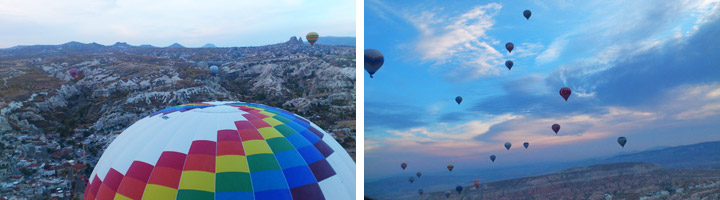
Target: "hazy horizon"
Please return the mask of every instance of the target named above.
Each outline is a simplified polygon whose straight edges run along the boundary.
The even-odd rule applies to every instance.
[[[256,46],[286,41],[292,35],[304,37],[308,32],[317,32],[320,36],[339,35],[355,36],[355,1],[324,1],[281,0],[246,2],[219,0],[197,2],[187,1],[156,1],[150,2],[134,0],[74,0],[61,2],[44,0],[32,0],[28,1],[0,1],[0,37],[4,38],[0,43],[0,49],[19,45],[36,44],[61,44],[71,41],[87,43],[113,44],[119,41],[140,45],[145,44],[162,47],[177,43],[187,46],[201,46],[207,43],[211,43],[217,46]]]

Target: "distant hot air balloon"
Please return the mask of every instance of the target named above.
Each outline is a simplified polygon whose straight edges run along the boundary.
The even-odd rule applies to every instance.
[[[462,101],[463,100],[461,96],[457,96],[455,99],[455,100],[458,104],[459,105]]]
[[[523,146],[527,149],[529,145],[529,142],[524,142]]]
[[[450,198],[449,197],[451,194],[451,192],[449,191],[447,191],[443,194],[445,194],[446,198]]]
[[[218,71],[218,67],[214,65],[210,67],[210,70],[213,76],[216,75],[217,75]]]
[[[457,187],[456,185],[456,190],[459,195],[462,191],[463,189],[463,187],[462,186],[458,185]]]
[[[513,66],[514,65],[513,61],[509,60],[508,59],[505,63],[506,67],[510,70]]]
[[[504,145],[507,150],[509,150],[511,147],[511,143],[510,142],[506,142]]]
[[[306,35],[306,39],[311,45],[312,46],[317,41],[319,37],[318,33],[314,32],[311,32]]]
[[[505,46],[507,50],[511,53],[514,48],[514,44],[511,42],[507,42]]]
[[[382,53],[377,50],[373,49],[366,49],[364,53],[364,66],[365,70],[369,73],[371,78],[373,78],[373,75],[380,69],[384,62],[384,57]]]
[[[419,195],[423,195],[424,191],[423,189],[419,189],[418,191]]]
[[[70,75],[74,78],[76,78],[78,73],[78,70],[76,68],[72,68],[68,71]]]
[[[401,163],[401,167],[404,171],[407,166],[407,164],[405,163]]]
[[[627,139],[625,137],[618,137],[617,142],[624,148],[625,143],[626,145]]]
[[[490,158],[493,163],[496,159],[496,156],[495,155],[491,155]]]
[[[410,183],[412,184],[414,182],[415,178],[414,177],[410,177],[409,180]]]
[[[454,169],[454,165],[450,164],[447,166],[447,168],[450,172]]]
[[[481,181],[477,179],[475,180],[474,181],[474,185],[476,189],[478,189],[480,185]]]
[[[421,172],[417,172],[416,175],[418,178],[421,177],[422,173]]]
[[[530,10],[525,10],[523,13],[523,15],[528,21],[531,16],[531,12]]]
[[[558,124],[554,124],[551,126],[552,130],[556,133],[557,136],[557,134],[560,129],[560,125]]]
[[[559,94],[567,101],[569,97],[571,94],[571,89],[567,87],[564,87],[560,89]]]

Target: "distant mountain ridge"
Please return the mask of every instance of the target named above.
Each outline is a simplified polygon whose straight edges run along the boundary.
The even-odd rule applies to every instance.
[[[543,163],[535,165],[522,165],[499,168],[489,168],[454,171],[455,176],[440,176],[428,173],[417,179],[414,184],[409,184],[407,177],[395,176],[365,183],[365,192],[371,197],[380,197],[380,199],[390,199],[406,193],[417,192],[417,188],[424,188],[426,192],[432,192],[453,186],[464,182],[469,184],[472,180],[463,177],[473,177],[488,182],[499,181],[537,176],[554,173],[560,173],[564,170],[574,170],[590,166],[617,163],[638,162],[649,163],[665,168],[700,169],[720,169],[720,141],[713,141],[679,146],[619,155],[608,158],[598,158],[589,160],[551,163]]]

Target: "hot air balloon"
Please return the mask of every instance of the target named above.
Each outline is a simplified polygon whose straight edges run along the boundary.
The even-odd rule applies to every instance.
[[[418,191],[419,195],[423,195],[424,192],[423,189],[419,189]]]
[[[78,69],[74,68],[72,68],[68,71],[70,75],[74,78],[76,78],[78,73]]]
[[[463,100],[461,96],[457,96],[455,99],[455,101],[457,102],[458,106],[462,101]]]
[[[507,42],[505,46],[509,53],[511,53],[514,48],[514,44],[511,42]]]
[[[496,156],[495,155],[491,155],[490,158],[493,163],[496,159]]]
[[[414,177],[410,177],[409,180],[410,183],[412,184],[414,182],[415,178]]]
[[[443,194],[445,194],[446,198],[450,198],[449,197],[451,194],[451,192],[449,191],[447,191]]]
[[[523,13],[523,15],[528,21],[531,16],[531,12],[530,10],[525,10]]]
[[[510,70],[513,66],[514,65],[513,61],[509,60],[508,59],[505,63],[506,67]]]
[[[373,76],[379,69],[383,64],[384,62],[384,57],[380,51],[373,49],[366,49],[364,53],[364,66],[365,70],[369,73],[371,78],[373,78]]]
[[[454,165],[450,164],[447,166],[447,168],[450,172],[454,169]]]
[[[506,142],[504,145],[507,150],[509,150],[511,147],[511,143],[510,142]]]
[[[290,199],[355,199],[355,163],[340,144],[335,141],[332,136],[305,118],[280,109],[264,105],[238,102],[208,102],[185,104],[160,110],[134,123],[120,134],[107,148],[95,166],[84,194],[84,199]],[[169,116],[174,120],[162,120],[161,115]]]
[[[529,144],[529,142],[524,142],[523,145],[526,149],[528,148]]]
[[[311,32],[306,35],[306,39],[311,45],[312,46],[317,41],[319,37],[318,33],[314,32]]]
[[[457,187],[456,185],[456,190],[459,195],[462,191],[463,189],[463,187],[462,186],[458,185]]]
[[[210,67],[210,70],[213,76],[216,75],[217,75],[218,71],[218,67],[214,65]]]
[[[624,148],[625,143],[626,145],[627,139],[624,137],[618,137],[617,141],[621,146],[622,147]]]
[[[557,134],[560,129],[560,125],[558,124],[554,124],[551,126],[552,130],[556,133],[557,136]]]
[[[478,189],[480,185],[481,181],[477,179],[475,180],[474,181],[474,185],[476,189]]]
[[[401,167],[404,171],[407,166],[407,164],[405,163],[401,163]]]
[[[571,89],[567,87],[564,87],[560,89],[559,94],[567,101],[569,97],[571,94]]]
[[[421,172],[417,172],[416,175],[418,178],[421,177],[422,173]]]

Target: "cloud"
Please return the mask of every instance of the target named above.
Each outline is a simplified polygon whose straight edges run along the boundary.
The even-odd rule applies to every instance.
[[[426,124],[423,118],[426,114],[421,108],[394,103],[380,102],[366,102],[365,107],[374,109],[365,109],[365,127],[374,131],[376,129],[394,129],[401,130],[420,126]]]
[[[467,77],[469,73],[471,78],[498,74],[499,70],[498,66],[503,63],[502,54],[492,47],[491,43],[491,38],[487,38],[487,31],[491,29],[494,24],[494,17],[502,7],[500,4],[494,3],[478,6],[464,13],[457,16],[446,16],[429,11],[423,11],[415,15],[406,15],[405,18],[421,33],[416,44],[416,50],[420,53],[422,61],[432,62],[437,65],[451,63],[461,65],[451,74],[448,75],[451,77]],[[463,60],[461,63],[456,60]]]

